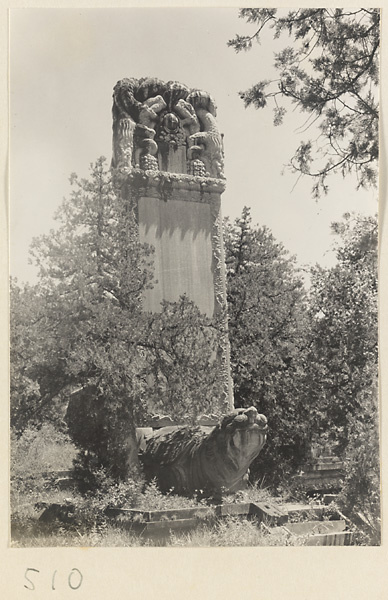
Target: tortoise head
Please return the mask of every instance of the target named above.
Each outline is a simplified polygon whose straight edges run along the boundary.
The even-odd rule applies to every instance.
[[[266,417],[258,412],[256,408],[252,406],[246,409],[238,409],[231,414],[224,417],[220,427],[227,457],[234,465],[236,469],[247,468],[254,458],[258,456],[266,441],[268,425]]]

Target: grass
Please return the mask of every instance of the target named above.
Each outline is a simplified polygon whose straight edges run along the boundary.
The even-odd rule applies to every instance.
[[[188,532],[176,531],[162,535],[157,539],[135,534],[111,523],[105,516],[103,511],[108,499],[125,496],[125,483],[117,493],[117,485],[112,488],[107,487],[102,495],[81,496],[76,490],[59,491],[50,482],[40,483],[35,490],[24,487],[17,500],[15,494],[12,519],[12,537],[11,546],[16,547],[125,547],[152,546],[187,547],[248,546],[276,546],[293,545],[298,542],[280,530],[275,534],[269,534],[267,530],[256,521],[241,517],[230,517],[219,520],[200,519],[197,528]],[[202,508],[209,505],[204,501],[171,494],[162,494],[154,481],[146,486],[141,494],[135,493],[127,501],[127,506],[146,511],[157,510],[169,510],[185,508]],[[42,502],[62,504],[66,502],[75,504],[78,517],[75,522],[65,525],[59,522],[43,523],[38,520],[42,510],[34,506],[38,498]],[[224,496],[223,503],[257,502],[268,501],[272,498],[267,490],[252,488],[233,495]],[[129,493],[133,492],[133,485],[129,485]]]
[[[77,489],[59,490],[53,478],[41,476],[46,471],[70,470],[77,451],[68,438],[49,425],[45,425],[39,430],[28,430],[21,438],[12,440],[11,472],[12,547],[124,547],[147,546],[191,547],[248,546],[278,546],[301,545],[301,539],[290,535],[280,528],[273,533],[255,520],[242,517],[229,517],[217,520],[206,515],[202,518],[198,510],[198,525],[195,529],[185,532],[178,530],[161,534],[157,539],[136,534],[108,520],[104,512],[107,507],[134,508],[145,511],[157,511],[193,508],[203,508],[209,505],[206,501],[160,492],[155,482],[147,483],[131,480],[119,484],[114,482],[102,470],[95,473],[95,489],[83,495]],[[259,503],[274,500],[269,491],[261,487],[252,487],[232,495],[224,495],[222,503]],[[67,524],[57,520],[47,523],[39,521],[44,504],[75,505]],[[275,501],[290,499],[285,496]]]
[[[59,522],[45,523],[37,521],[41,511],[31,505],[19,506],[13,516],[12,547],[127,547],[150,546],[185,547],[257,546],[277,546],[300,545],[300,540],[280,529],[273,533],[255,520],[242,517],[227,517],[220,520],[199,519],[198,527],[188,532],[178,531],[169,532],[153,538],[135,534],[109,522],[101,510],[100,501],[95,498],[83,498],[77,493],[59,492],[54,489],[45,493],[47,501],[62,504],[67,500],[75,504],[81,517],[77,522],[66,526]],[[147,511],[202,507],[207,506],[206,502],[171,494],[162,494],[152,481],[146,488],[136,504],[136,508]],[[269,491],[256,488],[252,488],[224,498],[224,503],[270,501]]]
[[[288,534],[280,529],[272,534],[267,531],[254,521],[229,517],[213,525],[201,524],[194,530],[186,533],[176,533],[172,532],[165,536],[154,539],[136,535],[108,524],[103,527],[93,528],[87,532],[73,531],[60,528],[54,532],[47,532],[30,530],[12,540],[12,547],[139,547],[144,546],[161,547],[227,547],[260,546],[293,546],[302,544],[301,539]]]
[[[190,547],[231,547],[278,546],[299,545],[298,539],[294,536],[289,536],[285,531],[281,530],[271,533],[260,525],[254,520],[241,519],[234,517],[229,517],[220,521],[213,527],[204,525],[187,534],[177,535],[173,533],[170,535],[169,546]]]

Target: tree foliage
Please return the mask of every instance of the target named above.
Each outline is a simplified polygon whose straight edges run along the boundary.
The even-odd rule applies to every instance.
[[[280,243],[276,242],[268,228],[252,226],[249,208],[244,208],[242,216],[233,223],[225,222],[225,244],[227,275],[227,290],[232,371],[236,407],[253,405],[268,418],[269,430],[268,441],[253,469],[261,478],[265,474],[267,479],[278,480],[286,472],[300,463],[309,447],[308,427],[309,411],[302,393],[307,357],[307,340],[308,329],[306,303],[303,282],[292,258]]]
[[[41,340],[40,351],[34,356],[31,372],[40,389],[40,393],[48,402],[58,394],[79,387],[95,386],[97,396],[109,399],[104,405],[106,427],[115,443],[111,445],[110,455],[120,454],[124,472],[129,465],[137,462],[134,422],[135,406],[139,405],[143,386],[141,378],[142,359],[137,350],[139,331],[138,323],[142,320],[140,301],[142,291],[151,281],[151,250],[138,243],[133,225],[134,216],[130,206],[121,201],[115,191],[113,183],[102,159],[93,166],[89,181],[72,175],[73,191],[69,199],[64,200],[56,215],[59,226],[32,242],[32,254],[39,268],[39,283],[36,289],[41,315],[35,335]]]
[[[137,225],[131,201],[121,196],[102,158],[92,166],[89,180],[72,176],[73,191],[69,199],[64,200],[56,216],[59,226],[32,242],[32,254],[39,267],[39,284],[33,288],[14,286],[12,309],[12,356],[22,355],[14,370],[12,400],[15,424],[21,431],[34,417],[38,421],[47,416],[48,408],[57,396],[69,396],[74,390],[81,389],[83,424],[85,435],[76,437],[79,445],[99,455],[99,459],[119,475],[125,475],[137,461],[135,430],[152,408],[168,411],[172,417],[194,419],[198,412],[208,408],[212,397],[220,393],[220,378],[214,360],[221,323],[207,318],[185,297],[174,303],[164,303],[159,314],[147,314],[142,309],[142,292],[152,284],[152,248],[139,242]],[[86,431],[94,422],[102,426],[96,443],[96,431]]]
[[[362,536],[361,542],[368,545],[379,545],[381,533],[380,467],[380,454],[378,408],[377,380],[371,388],[365,387],[358,395],[357,399],[358,411],[350,415],[348,419],[348,442],[344,453],[345,463],[345,477],[339,500],[341,507],[349,516],[351,520],[357,524]]]
[[[11,278],[10,287],[11,320],[10,327],[10,395],[12,399],[10,409],[10,422],[14,431],[21,431],[25,423],[35,424],[39,419],[42,402],[42,393],[35,374],[35,358],[41,353],[39,339],[37,335],[37,325],[41,319],[39,297],[34,286],[27,284],[19,286],[16,279]]]
[[[377,222],[375,218],[345,214],[343,222],[332,224],[333,232],[341,239],[337,245],[337,264],[328,270],[317,266],[312,273],[310,308],[312,317],[311,348],[310,364],[314,371],[311,396],[315,398],[321,412],[320,422],[337,444],[340,452],[349,443],[352,417],[375,419],[377,409],[371,412],[363,406],[363,398],[371,393],[375,397],[377,392],[378,339],[377,286]]]
[[[340,499],[343,509],[365,532],[368,543],[379,543],[380,527],[380,470],[379,447],[378,374],[378,291],[377,278],[378,248],[377,244],[378,228],[376,218],[345,214],[342,222],[332,224],[333,233],[339,238],[337,245],[337,264],[328,270],[316,267],[313,272],[310,305],[312,327],[309,365],[310,381],[308,396],[316,408],[312,425],[315,435],[332,443],[338,453],[345,461],[345,477]]]
[[[258,8],[240,9],[240,16],[255,28],[251,35],[238,35],[227,43],[238,52],[251,49],[254,41],[260,44],[264,29],[272,29],[275,40],[287,33],[292,44],[285,47],[274,55],[274,64],[278,74],[278,78],[262,80],[240,94],[246,107],[262,108],[272,103],[274,114],[274,125],[280,125],[286,113],[286,107],[283,102],[286,98],[308,117],[304,125],[307,130],[314,123],[318,129],[318,138],[301,141],[290,161],[292,171],[314,178],[313,192],[314,198],[328,191],[327,176],[331,173],[355,173],[358,179],[358,187],[368,187],[376,184],[378,151],[378,108],[377,89],[379,77],[379,68],[380,10],[376,9],[318,8],[289,10]]]
[[[175,417],[177,421],[195,425],[198,417],[203,414],[214,414],[221,417],[220,408],[224,385],[224,375],[217,357],[219,350],[219,340],[225,336],[225,316],[221,312],[211,319],[200,313],[199,308],[185,295],[177,302],[162,301],[162,311],[158,314],[148,315],[147,326],[144,331],[144,345],[149,349],[148,358],[149,371],[152,383],[148,388],[147,398],[149,405],[153,407],[155,412],[164,412]]]
[[[253,476],[277,484],[308,458],[312,445],[334,448],[347,465],[343,504],[353,508],[350,513],[361,507],[373,522],[379,510],[379,480],[377,378],[377,225],[376,218],[346,214],[341,222],[332,224],[332,232],[338,238],[336,265],[326,269],[316,266],[312,270],[310,291],[306,293],[299,273],[293,260],[266,227],[252,227],[249,208],[233,224],[225,220],[225,243],[228,289],[229,331],[236,407],[254,405],[268,417],[269,431],[267,444],[252,468]]]

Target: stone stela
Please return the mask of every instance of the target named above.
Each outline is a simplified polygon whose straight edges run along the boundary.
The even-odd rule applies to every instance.
[[[226,308],[226,288],[222,232],[221,195],[225,188],[223,169],[223,139],[217,128],[215,102],[207,92],[193,89],[174,81],[165,83],[155,78],[131,79],[120,80],[113,89],[113,147],[112,168],[120,183],[123,196],[133,203],[138,222],[139,240],[154,246],[154,286],[145,292],[143,299],[144,310],[159,312],[161,300],[176,301],[185,293],[209,318]],[[233,408],[232,380],[230,374],[229,341],[226,334],[224,339],[220,340],[219,363],[225,374],[224,393],[217,406],[213,407],[216,412],[225,414]]]

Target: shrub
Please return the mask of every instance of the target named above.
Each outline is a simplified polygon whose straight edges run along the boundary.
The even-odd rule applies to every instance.
[[[53,486],[49,478],[45,477],[46,472],[61,470],[68,470],[72,468],[72,462],[77,452],[67,435],[59,431],[51,424],[45,424],[38,428],[30,427],[24,431],[22,435],[18,436],[11,430],[11,457],[10,464],[11,486],[11,505],[14,510],[20,505],[33,503],[42,500],[42,496]]]
[[[364,393],[362,400],[363,413],[350,419],[350,435],[345,457],[345,465],[346,474],[343,487],[339,499],[340,509],[356,524],[356,535],[358,544],[367,545],[379,545],[381,533],[380,477],[379,442],[377,400],[371,393]]]

